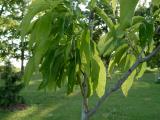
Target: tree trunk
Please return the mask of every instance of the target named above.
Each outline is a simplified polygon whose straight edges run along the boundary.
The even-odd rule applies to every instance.
[[[24,70],[24,43],[22,41],[21,45],[22,49],[21,47],[21,73],[23,76]]]
[[[88,98],[83,98],[82,103],[82,107],[81,120],[89,120],[88,111],[88,106],[87,108],[88,104]]]
[[[82,100],[82,107],[81,120],[89,120],[88,111],[89,113],[88,103],[88,99],[87,94],[88,90],[87,77],[85,73],[84,76],[84,80],[82,84],[82,97],[83,95]]]

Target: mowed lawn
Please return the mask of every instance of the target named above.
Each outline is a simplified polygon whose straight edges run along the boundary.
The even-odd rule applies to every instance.
[[[160,120],[160,84],[156,84],[154,83],[155,79],[155,74],[153,73],[146,73],[142,79],[138,81],[135,81],[133,86],[131,90],[129,91],[129,95],[126,97],[123,96],[121,91],[120,90],[109,97],[109,98],[101,107],[96,114],[96,115],[91,118],[91,120]],[[65,93],[65,89],[59,90],[56,92],[49,92],[39,91],[38,92],[37,87],[40,82],[40,80],[33,80],[30,84],[30,85],[25,88],[21,93],[25,98],[28,105],[28,108],[24,110],[11,112],[7,111],[0,110],[0,120],[80,120],[81,110],[81,99],[79,90],[77,87],[74,93],[68,96]],[[90,98],[90,106],[94,105],[96,102],[97,98],[98,97],[94,96]]]

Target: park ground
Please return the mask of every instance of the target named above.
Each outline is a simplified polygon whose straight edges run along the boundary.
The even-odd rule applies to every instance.
[[[155,72],[148,72],[139,80],[134,82],[134,84],[130,91],[128,96],[126,97],[125,98],[120,90],[112,95],[101,107],[98,111],[91,119],[92,120],[160,120],[160,84],[155,84],[156,75]],[[40,82],[40,79],[35,79],[30,82],[30,83],[21,93],[25,98],[26,102],[28,106],[25,110],[18,110],[14,111],[0,110],[0,120],[80,120],[81,110],[81,99],[79,90],[77,87],[74,93],[68,96],[65,93],[65,89],[58,90],[57,92],[53,92],[38,91],[37,88]],[[94,105],[99,97],[93,96],[90,99],[90,106]]]

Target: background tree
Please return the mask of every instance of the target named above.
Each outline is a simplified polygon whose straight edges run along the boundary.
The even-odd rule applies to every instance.
[[[0,57],[4,59],[10,59],[12,58],[21,59],[21,71],[23,71],[24,67],[24,60],[27,56],[27,39],[25,42],[21,42],[20,36],[20,32],[17,28],[19,27],[20,22],[21,22],[24,15],[25,9],[28,2],[23,0],[19,1],[20,0],[1,0],[0,3],[0,39]]]
[[[21,30],[22,40],[26,34],[30,34],[29,48],[33,51],[33,55],[30,59],[26,67],[25,72],[24,79],[28,82],[34,72],[38,70],[42,73],[43,79],[39,87],[40,89],[45,88],[52,89],[61,88],[63,84],[67,86],[67,94],[72,93],[75,85],[79,85],[83,99],[82,116],[82,120],[86,120],[94,114],[102,103],[114,92],[121,88],[124,95],[127,97],[128,91],[131,87],[134,80],[140,78],[144,73],[146,69],[146,62],[158,53],[160,49],[160,44],[153,50],[149,48],[154,48],[153,44],[154,28],[155,19],[151,16],[148,18],[141,16],[134,16],[134,13],[138,0],[129,0],[112,1],[113,12],[115,13],[116,7],[120,5],[120,14],[115,22],[96,4],[104,4],[100,1],[92,0],[88,3],[89,16],[84,15],[78,5],[82,2],[64,0],[58,1],[60,0],[35,0],[31,4],[25,17],[22,23]],[[93,27],[90,19],[93,12],[103,20],[108,27],[108,32],[102,36],[97,44],[93,40]],[[119,70],[124,73],[113,87],[106,89],[106,68],[100,56],[104,57],[112,54],[112,55],[109,61],[109,65],[107,71],[111,77],[115,70]],[[88,105],[88,98],[95,92],[100,98],[95,106],[91,110]],[[110,4],[109,0],[106,4]]]
[[[24,58],[25,60],[28,55],[27,50],[27,41],[21,41],[20,37],[20,30],[18,29],[21,21],[22,21],[27,3],[27,1],[21,0],[22,1],[16,0],[1,0],[0,3],[0,62],[2,62],[7,63],[3,66],[1,66],[2,69],[0,75],[1,76],[0,78],[2,82],[2,84],[0,88],[0,106],[3,108],[8,108],[17,104],[24,103],[23,97],[19,95],[19,93],[22,89],[24,86],[23,81],[21,81],[21,79],[24,67]],[[13,64],[10,62],[13,58],[18,60],[21,59],[21,72],[18,72],[14,70],[11,64]]]

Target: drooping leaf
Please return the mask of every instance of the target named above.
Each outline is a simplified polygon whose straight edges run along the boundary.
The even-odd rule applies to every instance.
[[[52,15],[51,13],[47,13],[49,14],[45,14],[44,17],[43,15],[37,24],[36,39],[35,38],[36,42],[35,55],[35,60],[37,64],[39,64],[43,55],[44,55],[46,51],[50,48],[53,43],[53,41],[51,41],[51,37],[50,35],[52,27]]]
[[[49,74],[52,74],[51,69],[51,63],[54,62],[52,61],[56,59],[54,58],[55,56],[54,57],[55,51],[56,50],[50,50],[43,59],[42,64],[41,62],[40,72],[42,73],[43,79],[43,80],[39,86],[39,89],[47,88],[45,87],[48,86],[49,80],[51,75]],[[53,82],[52,85],[53,87]],[[54,86],[55,88],[55,85]]]
[[[133,17],[136,6],[139,0],[120,0],[120,25],[121,29],[124,29],[130,26],[132,21],[132,17]]]
[[[99,56],[95,55],[93,58],[92,65],[92,78],[94,81],[94,87],[96,88],[96,92],[99,97],[103,96],[105,92],[106,82],[106,70],[105,66],[103,62]]]
[[[50,69],[49,77],[48,84],[48,88],[51,89],[55,88],[56,89],[58,85],[59,88],[60,84],[57,84],[59,80],[59,74],[62,68],[60,67],[63,65],[64,61],[63,57],[61,56],[63,55],[57,55],[54,59],[53,61],[55,62],[51,62]]]
[[[112,53],[115,46],[116,41],[113,39],[112,32],[110,32],[102,36],[101,37],[98,43],[98,49],[100,53],[100,55],[103,55],[104,56],[111,53],[111,51]]]
[[[146,44],[147,38],[146,32],[146,28],[145,24],[141,24],[139,28],[139,34],[140,44],[143,48]]]
[[[113,14],[115,15],[117,4],[117,2],[119,1],[115,0],[110,1],[112,2]]]
[[[109,34],[106,34],[100,37],[100,39],[98,43],[98,48],[100,55],[103,55],[105,48],[104,44],[105,45],[106,44],[106,40],[107,40],[111,39],[111,35],[108,35],[111,33],[107,33]]]
[[[116,51],[117,50],[119,46],[123,46],[125,43],[126,42],[121,39],[111,39],[111,42],[107,45],[105,47],[105,51],[103,55],[104,57],[108,55],[111,55],[113,51]]]
[[[154,24],[151,20],[151,22],[146,22],[146,33],[148,41],[146,42],[150,43],[152,41],[154,32]]]
[[[148,22],[146,21],[142,23],[139,27],[139,34],[140,44],[142,47],[142,48],[147,44],[151,43],[152,42],[154,29],[153,24],[152,22]]]
[[[75,69],[76,67],[74,59],[73,61],[71,61],[68,67],[68,77],[67,90],[67,94],[71,94],[69,93],[73,92],[74,84],[75,86],[76,76],[76,70]]]
[[[123,84],[122,84],[121,88],[124,95],[127,96],[128,94],[128,92],[132,85],[133,84],[134,78],[136,74],[136,70],[135,69]]]
[[[126,60],[124,67],[124,71],[128,70],[134,63],[136,61],[136,57],[134,55],[128,54]]]
[[[115,59],[114,58],[109,61],[108,72],[110,76],[112,75],[113,71],[113,70],[116,65]]]
[[[29,6],[28,11],[23,20],[21,26],[21,35],[24,36],[26,36],[24,35],[28,32],[30,24],[31,21],[36,14],[40,12],[50,8],[49,6],[51,6],[44,0],[34,0],[36,1],[32,1],[34,2]]]
[[[115,63],[117,63],[118,64],[124,53],[127,52],[128,45],[126,44],[123,45],[118,48],[117,48],[116,52],[114,56],[116,57],[114,57],[115,59]]]
[[[114,30],[114,25],[112,21],[102,9],[98,7],[95,7],[94,9],[96,14],[101,17],[104,22],[106,23],[110,30]]]
[[[35,60],[34,62],[34,57],[31,57],[28,62],[25,68],[24,74],[23,78],[26,84],[28,84],[32,76],[34,71],[35,71],[35,62],[34,64]]]
[[[122,85],[122,87],[121,85],[122,91],[125,96],[127,96],[128,92],[131,87],[133,83],[134,77],[135,79],[136,71],[137,70],[134,70]],[[128,69],[135,63],[136,60],[136,57],[134,55],[130,54],[128,54],[126,58],[126,59],[124,67],[124,71],[132,72]]]
[[[89,78],[90,74],[90,69],[91,59],[91,55],[90,40],[90,32],[88,30],[84,30],[84,32],[83,32],[81,40],[80,52],[82,67],[83,70],[84,68],[84,71],[87,75]]]
[[[121,58],[125,57],[122,55],[126,54],[128,46],[129,45],[125,44],[123,45],[118,48],[117,49],[113,55],[113,58],[110,60],[108,68],[108,72],[110,76],[112,75],[114,68],[118,65],[121,60]]]
[[[145,18],[141,16],[134,16],[132,19],[132,25],[134,25],[138,23],[141,23],[145,21]]]
[[[128,53],[124,53],[120,60],[118,64],[118,67],[120,71],[124,71],[124,65],[126,64],[127,54]]]
[[[146,70],[147,66],[147,63],[145,62],[141,64],[139,68],[138,66],[139,70],[137,76],[136,74],[136,79],[137,79],[141,78],[144,74]]]

